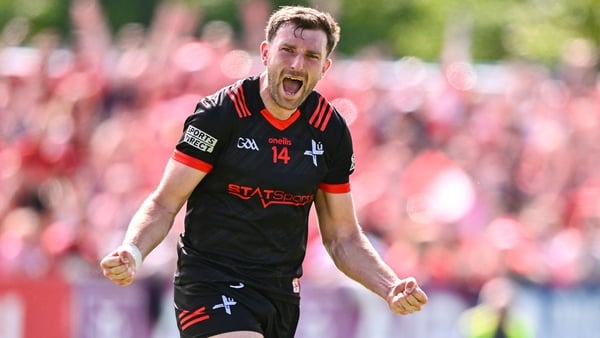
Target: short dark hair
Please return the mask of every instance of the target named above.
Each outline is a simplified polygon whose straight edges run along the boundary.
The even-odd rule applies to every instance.
[[[339,25],[329,13],[323,12],[313,8],[300,6],[282,6],[271,15],[265,28],[266,38],[268,42],[272,41],[280,27],[285,24],[290,23],[301,29],[322,30],[327,35],[327,55],[330,55],[337,45],[340,38],[340,29]]]

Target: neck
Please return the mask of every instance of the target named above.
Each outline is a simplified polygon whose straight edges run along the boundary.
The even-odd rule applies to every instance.
[[[260,91],[260,96],[268,112],[274,117],[279,120],[287,120],[297,109],[290,110],[283,108],[275,102],[270,93],[267,73],[263,72],[259,77]]]

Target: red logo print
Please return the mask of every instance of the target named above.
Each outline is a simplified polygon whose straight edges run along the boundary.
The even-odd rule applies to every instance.
[[[193,325],[208,319],[211,317],[206,313],[206,307],[202,307],[192,312],[185,310],[181,312],[178,316],[180,326],[182,331]]]
[[[245,200],[249,200],[255,196],[259,198],[264,209],[273,204],[279,204],[297,206],[302,206],[310,204],[314,200],[314,195],[311,194],[301,195],[294,194],[279,190],[265,189],[258,187],[251,187],[234,184],[233,183],[228,185],[228,193],[241,199]]]

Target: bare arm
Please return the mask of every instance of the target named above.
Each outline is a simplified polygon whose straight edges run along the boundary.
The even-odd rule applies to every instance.
[[[400,314],[406,314],[421,310],[422,305],[427,302],[427,297],[413,278],[400,279],[388,265],[382,260],[360,228],[356,216],[351,194],[331,194],[319,190],[316,197],[315,203],[322,239],[325,247],[332,258],[337,268],[349,277],[358,282],[385,300],[393,311]]]
[[[106,277],[119,285],[127,285],[132,282],[136,271],[139,267],[135,265],[134,253],[131,248],[127,249],[127,245],[133,245],[133,251],[139,250],[140,258],[147,256],[156,246],[162,242],[172,227],[175,217],[193,190],[204,177],[206,173],[191,168],[171,159],[166,166],[162,179],[156,189],[147,197],[133,217],[129,225],[123,241],[124,244],[103,258],[100,264]]]

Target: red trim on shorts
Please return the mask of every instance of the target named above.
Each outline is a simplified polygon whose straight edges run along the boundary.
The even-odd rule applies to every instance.
[[[319,186],[320,189],[326,192],[331,193],[347,193],[351,191],[350,187],[350,183],[338,184],[331,184],[321,183]]]
[[[206,307],[202,307],[192,312],[185,310],[181,312],[178,316],[180,326],[182,331],[183,331],[189,327],[202,321],[210,319],[210,316],[206,312]]]
[[[177,161],[188,166],[196,169],[206,173],[210,172],[213,168],[213,165],[204,161],[198,159],[184,153],[176,149],[173,153],[172,158]]]

